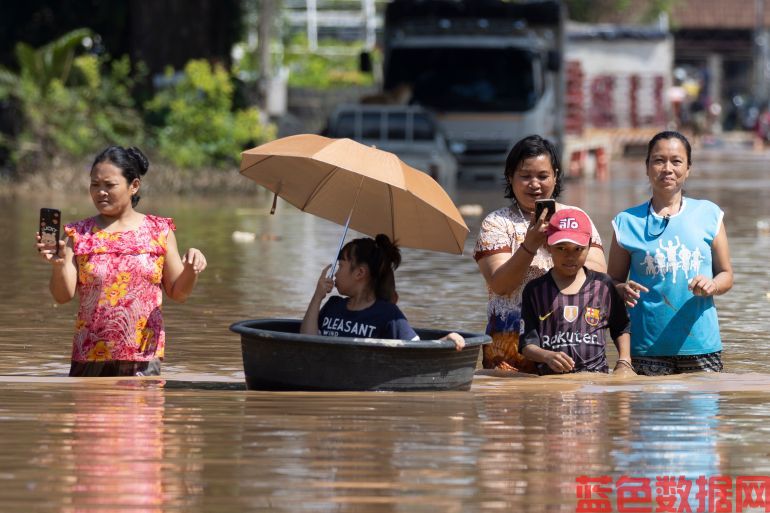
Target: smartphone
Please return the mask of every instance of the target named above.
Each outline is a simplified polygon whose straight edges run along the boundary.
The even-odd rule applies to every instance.
[[[540,199],[535,201],[535,211],[534,218],[535,220],[539,219],[544,209],[548,211],[545,218],[546,223],[550,218],[556,211],[556,203],[554,199]]]
[[[55,246],[56,250],[56,255],[59,256],[59,246],[61,222],[61,213],[58,209],[45,208],[41,208],[40,215],[39,234],[41,238],[41,243]]]

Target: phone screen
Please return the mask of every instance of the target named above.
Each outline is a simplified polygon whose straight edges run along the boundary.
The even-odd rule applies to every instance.
[[[51,245],[55,246],[57,257],[59,252],[58,242],[60,238],[60,234],[61,214],[59,210],[47,208],[41,208],[40,213],[39,233],[43,244]]]
[[[544,199],[540,200],[535,200],[535,220],[539,219],[544,209],[548,211],[545,218],[546,222],[555,212],[556,205],[555,200],[551,199]]]

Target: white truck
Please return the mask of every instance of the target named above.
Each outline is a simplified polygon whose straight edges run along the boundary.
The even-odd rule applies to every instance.
[[[387,5],[385,14],[383,86],[386,91],[409,87],[411,91],[410,103],[422,106],[433,111],[449,142],[449,146],[459,162],[461,176],[476,179],[495,179],[501,175],[507,153],[518,138],[537,133],[562,146],[564,133],[564,81],[563,77],[564,9],[560,1],[548,0],[514,2],[499,0],[395,0]]]

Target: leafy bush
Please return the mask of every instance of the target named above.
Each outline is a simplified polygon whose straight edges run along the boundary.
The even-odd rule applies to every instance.
[[[260,112],[255,108],[232,111],[234,89],[231,76],[220,64],[213,67],[205,60],[192,60],[186,65],[183,73],[176,74],[170,68],[166,73],[166,78],[170,85],[158,92],[145,106],[148,110],[159,115],[162,120],[156,134],[159,153],[177,166],[199,167],[220,165],[235,162],[244,148],[260,144],[275,137],[275,127],[263,121]]]
[[[305,87],[321,89],[350,86],[364,86],[373,84],[373,76],[368,73],[363,73],[358,70],[359,60],[359,53],[362,48],[359,43],[346,43],[339,41],[320,41],[318,53],[309,52],[307,38],[303,35],[296,35],[289,46],[285,56],[285,61],[290,70],[289,79],[289,85],[293,87]]]
[[[143,139],[143,122],[135,107],[131,92],[136,79],[132,78],[130,62],[126,56],[107,65],[108,56],[74,55],[84,38],[91,34],[88,30],[79,28],[40,48],[34,49],[23,43],[17,45],[16,52],[20,70],[17,74],[7,70],[0,70],[0,99],[11,97],[17,103],[22,115],[21,131],[13,142],[3,138],[0,143],[9,148],[13,162],[22,169],[43,167],[56,157],[67,156],[79,157],[96,151],[109,144],[141,144]]]
[[[135,106],[131,91],[137,78],[131,76],[130,60],[125,56],[108,64],[104,62],[107,58],[101,58],[91,55],[77,57],[74,64],[80,84],[68,87],[55,80],[50,93],[51,108],[56,114],[50,117],[51,135],[56,147],[75,157],[92,153],[110,144],[116,144],[124,146],[142,145],[144,138],[143,121]],[[102,67],[106,70],[105,75],[100,74]]]

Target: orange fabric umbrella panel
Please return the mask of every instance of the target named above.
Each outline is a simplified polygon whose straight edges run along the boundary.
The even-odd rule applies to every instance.
[[[433,178],[401,161],[396,155],[346,139],[333,139],[311,134],[304,134],[282,138],[242,152],[240,172],[301,210],[345,226],[350,215],[350,228],[371,236],[384,232],[401,246],[460,254],[469,231],[454,203],[445,191]]]

